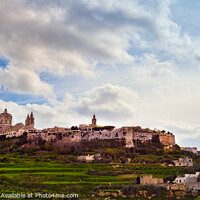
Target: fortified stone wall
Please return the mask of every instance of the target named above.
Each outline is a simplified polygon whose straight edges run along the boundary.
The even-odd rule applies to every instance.
[[[147,141],[152,140],[152,133],[146,132],[148,133],[140,132],[135,132],[133,135],[133,139],[135,140],[139,140],[143,142]]]
[[[151,130],[149,129],[143,129],[140,127],[123,127],[118,129],[110,130],[93,130],[92,128],[88,129],[71,130],[71,129],[64,128],[58,127],[53,127],[55,128],[45,129],[43,130],[38,133],[31,133],[28,137],[29,140],[31,140],[31,137],[38,137],[47,142],[52,141],[59,141],[65,143],[77,143],[83,140],[86,141],[96,140],[117,139],[124,139],[126,144],[125,147],[128,148],[134,147],[134,145],[133,141],[136,140],[140,140],[143,142],[151,140],[153,135],[158,135],[160,142],[165,145],[175,145],[175,139],[174,135],[170,134],[159,133]]]
[[[32,133],[28,133],[27,136],[27,140],[29,141],[33,141],[41,139],[47,142],[56,141],[60,140],[63,143],[77,143],[81,141],[81,135],[80,131],[70,131],[63,133],[59,132],[55,133],[57,132],[51,133],[47,132],[43,132],[37,133],[38,132]]]
[[[167,145],[175,145],[175,136],[170,134],[159,134],[159,139],[162,144]]]
[[[128,132],[124,132],[118,129],[111,131],[106,130],[98,131],[83,131],[82,134],[83,137],[82,138],[83,140],[87,140],[102,139],[102,140],[107,139],[121,139],[125,138],[125,137],[127,133]]]
[[[82,140],[93,140],[97,139],[101,140],[112,139],[125,139],[126,145],[125,147],[128,148],[134,147],[133,139],[133,135],[132,131],[130,131],[122,129],[117,129],[110,131],[106,130],[98,131],[83,131],[82,134]]]

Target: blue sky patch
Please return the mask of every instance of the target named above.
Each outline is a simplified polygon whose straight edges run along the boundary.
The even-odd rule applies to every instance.
[[[0,57],[0,67],[5,68],[6,68],[7,64],[8,65],[10,61],[4,58]]]

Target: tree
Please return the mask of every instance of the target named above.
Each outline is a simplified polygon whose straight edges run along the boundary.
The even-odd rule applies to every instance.
[[[71,130],[78,130],[78,127],[77,126],[73,126],[72,125]]]

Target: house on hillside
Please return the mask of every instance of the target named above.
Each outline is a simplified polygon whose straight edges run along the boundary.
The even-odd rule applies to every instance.
[[[94,155],[89,155],[89,154],[85,156],[80,156],[76,159],[79,161],[92,162],[94,159],[95,161]]]
[[[155,184],[159,184],[163,183],[163,178],[153,178],[153,175],[142,175],[140,178],[140,184],[144,185]]]
[[[185,174],[185,176],[183,177],[178,177],[173,181],[178,184],[187,183],[197,182],[199,180],[200,176],[200,172],[196,172],[196,174]]]
[[[185,174],[185,176],[183,177],[178,177],[174,180],[174,184],[171,185],[171,189],[176,189],[178,188],[180,190],[195,191],[199,191],[200,189],[200,172],[196,172],[195,174]]]
[[[191,152],[198,155],[198,152],[197,147],[181,147],[181,150],[189,152]]]
[[[101,160],[101,154],[99,153],[92,155],[87,154],[89,155],[83,156],[79,156],[77,159],[78,161],[91,162],[95,160]]]
[[[187,158],[179,158],[179,160],[175,160],[173,161],[175,166],[193,166],[193,162],[192,158],[191,158],[185,157]]]

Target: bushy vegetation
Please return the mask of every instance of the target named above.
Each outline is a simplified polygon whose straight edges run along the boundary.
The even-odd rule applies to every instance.
[[[135,185],[129,184],[131,185],[124,186],[122,189],[123,194],[127,196],[136,196],[138,195],[142,197],[151,197],[153,195],[155,197],[162,197],[160,196],[166,197],[167,195],[167,190],[165,188],[151,185]],[[140,193],[142,191],[145,193]]]
[[[26,137],[27,139],[27,133],[23,133],[25,134],[20,137],[14,138],[16,137],[12,138],[8,138],[2,137],[0,139],[0,153],[3,154],[9,152],[17,152],[22,145],[26,143],[27,143]]]
[[[114,126],[97,126],[92,128],[94,129],[92,130],[96,131],[109,130],[110,131],[114,129],[116,127]]]

